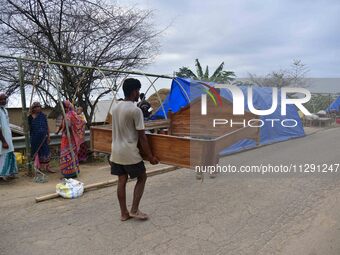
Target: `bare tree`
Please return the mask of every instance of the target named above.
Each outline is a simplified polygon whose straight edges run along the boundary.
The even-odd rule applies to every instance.
[[[127,70],[148,64],[158,49],[157,37],[159,32],[155,30],[151,21],[152,12],[140,10],[134,8],[128,9],[108,4],[101,0],[0,0],[1,7],[0,16],[0,49],[8,54],[16,56],[24,56],[34,58],[89,66],[108,67],[120,70]],[[51,68],[43,64],[24,62],[25,84],[30,85],[34,84],[38,94],[45,104],[52,105],[57,103],[56,90],[56,82],[60,82],[62,97],[70,99],[74,99],[77,104],[90,111],[84,113],[90,126],[96,103],[105,95],[111,92],[111,88],[104,82],[98,82],[103,78],[103,74],[94,69],[84,69],[72,67],[58,66]],[[7,60],[0,60],[0,78],[9,93],[15,92],[19,88],[16,62]],[[107,73],[104,75],[114,81],[119,77],[119,73]],[[90,100],[91,95],[95,100]]]
[[[249,74],[249,78],[250,82],[259,86],[270,87],[278,87],[278,88],[290,86],[301,87],[307,87],[305,74],[309,71],[306,66],[306,65],[301,62],[301,60],[294,60],[289,69],[282,69],[277,71],[273,71],[263,77],[253,74]]]

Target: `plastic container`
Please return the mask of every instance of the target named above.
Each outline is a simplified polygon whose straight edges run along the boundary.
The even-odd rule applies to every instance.
[[[19,152],[14,152],[16,158],[17,164],[22,164],[23,162],[23,154]]]

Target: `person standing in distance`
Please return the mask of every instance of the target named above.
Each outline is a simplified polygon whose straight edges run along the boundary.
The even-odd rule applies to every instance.
[[[0,178],[6,181],[10,178],[14,178],[18,172],[12,139],[12,135],[10,127],[9,118],[8,113],[6,109],[7,101],[7,95],[1,91],[0,96]]]
[[[123,90],[125,99],[112,105],[112,146],[110,159],[111,163],[111,174],[118,176],[117,194],[121,211],[121,220],[125,221],[133,217],[139,219],[144,220],[148,219],[148,215],[139,210],[139,205],[144,189],[147,177],[144,163],[137,146],[138,141],[151,164],[158,164],[158,159],[153,155],[149,146],[145,131],[143,114],[140,108],[135,105],[139,98],[141,84],[139,80],[132,78],[127,78],[123,84]],[[134,190],[132,207],[129,213],[126,203],[126,185],[129,175],[131,179],[138,178]]]

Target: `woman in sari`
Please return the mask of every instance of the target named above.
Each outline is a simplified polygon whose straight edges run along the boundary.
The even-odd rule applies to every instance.
[[[30,132],[31,154],[35,162],[37,155],[39,163],[37,167],[41,170],[44,170],[53,173],[56,171],[51,170],[49,164],[51,157],[50,149],[49,148],[50,136],[48,124],[46,116],[41,110],[41,106],[39,102],[34,102],[30,109],[30,114],[28,119],[29,128]]]
[[[66,120],[64,119],[62,123],[62,127],[61,129],[62,133],[61,144],[60,165],[60,169],[62,174],[65,178],[71,178],[76,177],[79,172],[79,167],[78,154],[81,144],[84,140],[84,136],[82,131],[85,125],[85,123],[77,114],[74,110],[72,104],[67,100],[63,102],[63,104],[65,110],[65,114]],[[69,129],[70,139],[71,145],[69,141],[67,134],[67,128]]]

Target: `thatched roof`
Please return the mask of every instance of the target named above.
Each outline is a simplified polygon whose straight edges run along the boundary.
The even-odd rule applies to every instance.
[[[153,112],[154,112],[160,107],[160,103],[158,97],[156,93],[152,94],[147,100],[151,105],[152,109],[153,107]],[[158,93],[162,101],[166,98],[170,91],[170,90],[171,89],[163,88],[159,90],[158,89]]]

